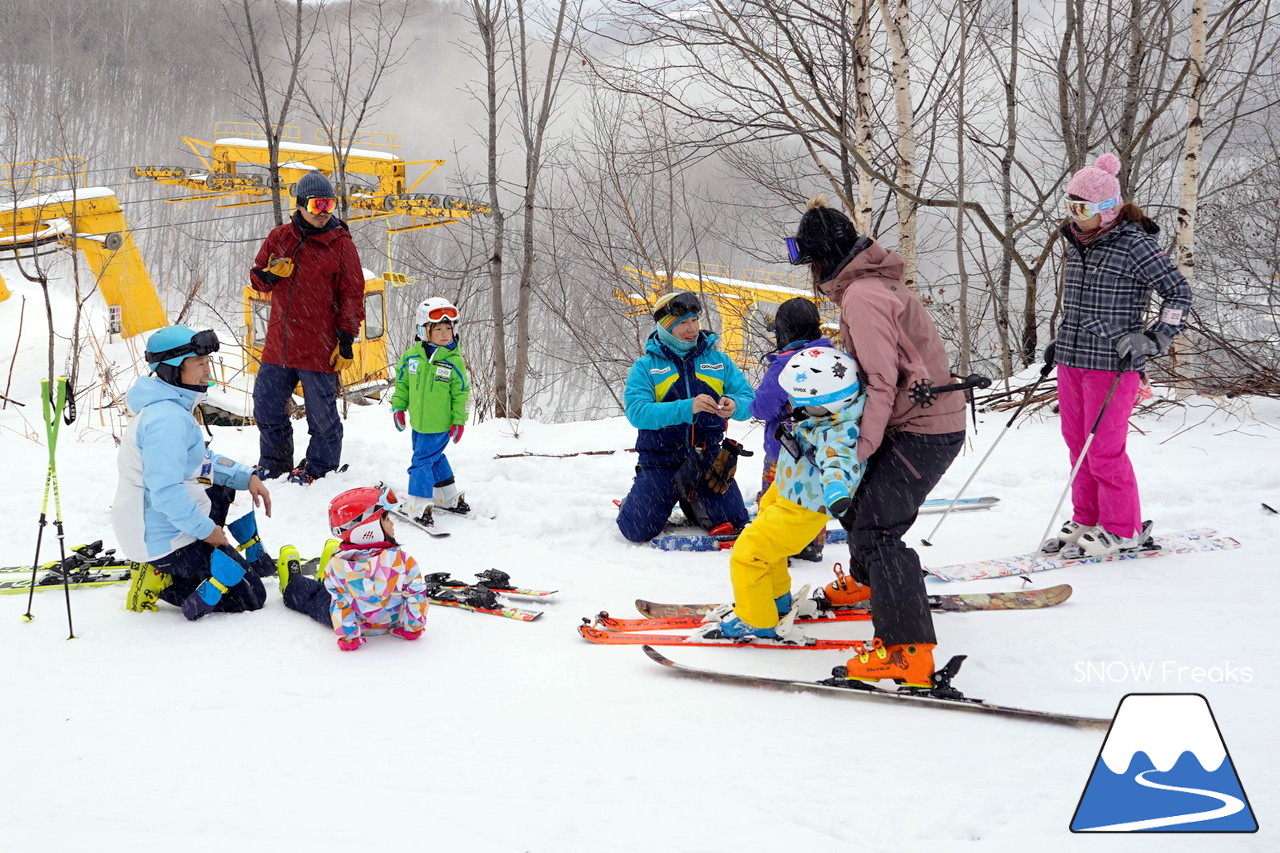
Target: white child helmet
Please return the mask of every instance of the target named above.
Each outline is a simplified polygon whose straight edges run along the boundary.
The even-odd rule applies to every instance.
[[[828,347],[810,347],[798,352],[790,358],[779,379],[780,384],[795,407],[821,407],[832,413],[843,410],[853,403],[862,390],[856,361],[844,352]]]
[[[422,301],[417,308],[415,321],[420,339],[426,340],[428,330],[431,324],[442,322],[448,322],[456,329],[459,322],[459,311],[450,301],[442,297],[432,297]]]

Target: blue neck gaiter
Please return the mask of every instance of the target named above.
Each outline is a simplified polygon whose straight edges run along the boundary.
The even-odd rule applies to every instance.
[[[655,328],[660,342],[677,355],[683,357],[689,354],[696,347],[698,340],[696,339],[691,342],[686,342],[678,338],[659,323],[655,323]]]

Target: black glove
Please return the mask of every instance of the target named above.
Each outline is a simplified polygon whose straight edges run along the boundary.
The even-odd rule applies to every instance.
[[[1055,365],[1056,361],[1056,340],[1052,340],[1046,346],[1044,352],[1044,361],[1047,366]]]
[[[353,350],[354,336],[341,330],[337,330],[336,335],[338,342],[338,348],[340,356],[345,359],[354,359]]]
[[[273,287],[282,277],[274,274],[267,270],[255,268],[251,270],[251,275],[260,283],[265,287],[269,289]]]

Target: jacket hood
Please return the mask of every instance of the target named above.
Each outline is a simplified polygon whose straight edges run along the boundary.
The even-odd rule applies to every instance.
[[[869,245],[860,249],[856,247],[837,274],[832,278],[819,284],[819,288],[826,297],[838,305],[848,284],[858,279],[871,277],[882,278],[900,282],[905,272],[905,260],[893,249],[886,249],[872,238]]]
[[[716,334],[703,330],[699,332],[699,336],[694,347],[689,354],[683,357],[673,352],[662,343],[656,330],[649,334],[645,347],[646,353],[674,361],[680,361],[686,358],[692,357],[704,351],[713,347],[720,337]]]
[[[204,392],[195,392],[168,384],[153,375],[138,377],[126,394],[126,404],[131,412],[138,414],[146,407],[159,402],[168,401],[176,402],[190,411],[207,396]]]

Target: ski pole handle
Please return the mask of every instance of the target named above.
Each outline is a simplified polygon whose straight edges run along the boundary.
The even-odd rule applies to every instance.
[[[940,394],[955,391],[962,391],[977,388],[988,388],[991,384],[990,378],[979,374],[969,374],[961,382],[942,386],[935,386],[927,379],[916,380],[909,388],[909,394],[914,404],[923,408],[929,408]]]

